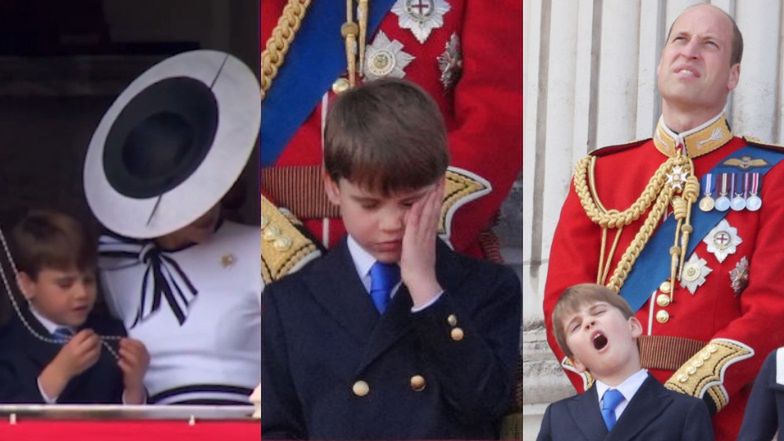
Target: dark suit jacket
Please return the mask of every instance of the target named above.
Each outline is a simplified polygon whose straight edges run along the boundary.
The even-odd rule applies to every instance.
[[[583,394],[574,396],[551,404],[546,410],[537,441],[592,441],[596,440],[613,441],[631,440],[640,441],[710,441],[714,439],[710,416],[705,401],[664,388],[659,382],[649,375],[621,415],[612,431],[608,433],[600,412],[598,399],[595,385]]]
[[[37,378],[46,366],[51,362],[61,349],[62,345],[44,342],[34,337],[24,326],[14,312],[10,321],[0,331],[0,403],[45,403],[38,387]],[[122,403],[123,383],[122,374],[114,357],[103,347],[99,360],[91,367],[71,380],[57,399],[57,403]],[[102,335],[127,335],[121,322],[107,317],[101,317],[90,314],[81,329],[89,328]],[[19,305],[30,325],[45,337],[50,334],[29,312],[27,305]]]
[[[778,384],[776,380],[776,373],[777,369],[776,356],[777,350],[773,351],[769,354],[756,378],[750,397],[747,403],[741,428],[737,440],[742,441],[771,441],[775,433],[779,431],[778,440],[784,440],[784,435],[780,429],[784,426],[784,385]]]
[[[513,385],[513,372],[518,355],[522,297],[519,281],[512,271],[502,266],[459,256],[439,242],[437,250],[437,277],[445,292],[437,302],[420,312],[411,314],[412,300],[402,285],[383,315],[379,315],[358,276],[345,240],[340,245],[302,270],[266,287],[262,302],[262,433],[264,438],[361,439],[493,438],[497,436],[498,421],[510,402]],[[357,381],[364,381],[368,386],[366,394],[353,392]],[[458,327],[463,333],[463,339],[452,339]],[[453,326],[448,318],[453,314],[458,322]],[[416,374],[424,380],[417,385]]]

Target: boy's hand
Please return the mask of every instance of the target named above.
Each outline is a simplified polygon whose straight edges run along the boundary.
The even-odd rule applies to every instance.
[[[119,343],[119,360],[118,364],[123,373],[123,378],[125,390],[124,397],[125,404],[143,404],[145,401],[145,390],[143,381],[150,359],[147,349],[141,341],[129,338],[122,338]]]
[[[51,364],[57,364],[65,373],[69,375],[69,380],[85,371],[96,363],[100,356],[101,347],[100,338],[95,332],[90,329],[83,329],[73,336],[69,342],[64,345]]]
[[[58,397],[72,378],[80,374],[95,364],[99,358],[101,349],[100,337],[91,330],[85,329],[76,334],[59,352],[51,362],[44,368],[39,377],[39,384],[45,394],[52,399]]]
[[[438,222],[440,217],[445,181],[442,179],[419,200],[414,203],[406,215],[405,222],[405,231],[403,239],[400,263],[401,277],[409,290],[414,306],[418,307],[428,302],[443,290],[436,279],[435,266],[436,261],[435,256]]]

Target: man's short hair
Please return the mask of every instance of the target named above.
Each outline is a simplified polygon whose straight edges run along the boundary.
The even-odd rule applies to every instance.
[[[97,244],[93,237],[84,226],[68,215],[50,210],[32,210],[14,228],[12,232],[12,248],[14,260],[18,271],[26,273],[30,277],[35,280],[41,270],[48,268],[63,270],[69,270],[73,268],[83,271],[95,268],[97,259]]]
[[[719,10],[730,20],[733,28],[733,32],[730,62],[730,66],[741,62],[743,53],[743,47],[744,47],[742,34],[738,27],[736,22],[733,17],[720,8],[716,7]],[[669,29],[667,34],[666,41],[669,41],[670,35],[671,37],[672,27],[680,16],[674,20]],[[685,9],[687,10],[692,7],[696,7],[702,4],[695,4]]]
[[[445,174],[449,161],[446,131],[443,118],[435,101],[420,87],[410,82],[397,79],[382,79],[369,82],[345,92],[336,99],[329,112],[326,123],[324,161],[326,172],[335,183],[342,178],[365,189],[388,195],[401,191],[422,188],[435,182]]]
[[[605,302],[619,310],[627,320],[635,315],[624,298],[606,286],[595,284],[587,283],[574,285],[566,289],[559,298],[552,313],[552,331],[560,348],[564,352],[567,357],[571,358],[573,354],[566,342],[565,330],[563,321],[570,314],[574,313],[587,304],[598,302]]]

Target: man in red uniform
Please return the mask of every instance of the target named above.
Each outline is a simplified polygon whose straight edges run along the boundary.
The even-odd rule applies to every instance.
[[[322,138],[323,119],[332,98],[348,86],[347,65],[356,63],[356,83],[388,76],[408,79],[422,86],[436,101],[445,118],[448,131],[451,165],[442,215],[441,235],[458,251],[481,257],[488,257],[488,241],[481,241],[522,166],[522,93],[521,89],[522,47],[521,2],[506,0],[491,3],[471,0],[375,0],[368,2],[366,39],[362,39],[362,1],[352,1],[350,25],[346,25],[346,2],[304,1],[266,0],[261,3],[262,43],[275,36],[288,35],[290,29],[293,37],[285,43],[287,50],[277,50],[283,43],[266,45],[267,69],[276,71],[268,83],[263,60],[262,77],[261,186],[268,213],[276,207],[285,208],[302,221],[312,237],[328,248],[346,232],[335,208],[328,203],[321,184]],[[285,239],[276,250],[268,244],[270,252],[294,253]],[[297,233],[278,234],[279,228],[268,235],[268,243]],[[354,43],[347,43],[346,34],[357,33]],[[269,268],[273,278],[284,271],[279,268]],[[346,44],[356,44],[360,51],[346,50]],[[287,257],[278,262],[291,262]]]
[[[784,316],[778,273],[784,265],[780,234],[784,226],[784,199],[777,194],[784,185],[784,166],[777,165],[784,155],[782,150],[733,136],[723,112],[728,94],[738,84],[743,38],[729,15],[708,4],[688,8],[672,25],[657,70],[659,91],[662,97],[662,114],[652,139],[597,150],[580,162],[554,235],[543,309],[549,331],[554,304],[566,287],[583,282],[599,282],[617,290],[636,310],[645,332],[639,343],[643,365],[668,388],[703,398],[712,413],[717,440],[735,440],[750,387],[765,355],[784,342],[784,328],[763,326]],[[578,390],[584,390],[592,378],[574,368],[548,332],[548,342]],[[598,335],[595,342],[597,353],[612,357],[614,348]]]

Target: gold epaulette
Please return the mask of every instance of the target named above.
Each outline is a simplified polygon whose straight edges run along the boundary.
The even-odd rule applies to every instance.
[[[474,173],[457,167],[449,166],[446,173],[443,204],[441,210],[441,215],[439,223],[439,234],[443,240],[448,242],[451,235],[451,224],[454,213],[462,206],[469,202],[485,195],[492,191],[492,186],[489,181]]]
[[[296,227],[299,223],[293,216],[277,207],[262,195],[261,202],[261,250],[262,278],[265,283],[269,283],[297,270],[321,254],[315,244]]]
[[[763,142],[763,141],[756,137],[748,135],[743,135],[742,139],[751,144],[765,148],[776,150],[784,150],[784,145]]]
[[[723,384],[726,369],[733,364],[754,356],[754,349],[740,342],[728,339],[717,338],[712,340],[685,363],[669,378],[665,385],[669,389],[703,399],[709,398],[713,403],[717,412],[729,403],[729,396]]]
[[[564,356],[564,357],[560,363],[563,369],[576,374],[582,379],[583,383],[583,391],[587,391],[594,383],[594,379],[591,374],[587,370],[581,371],[576,368],[573,363],[568,357]]]
[[[642,145],[644,143],[650,140],[652,138],[647,138],[643,139],[639,139],[631,141],[626,143],[601,147],[595,149],[590,152],[589,155],[599,157],[618,152]]]

